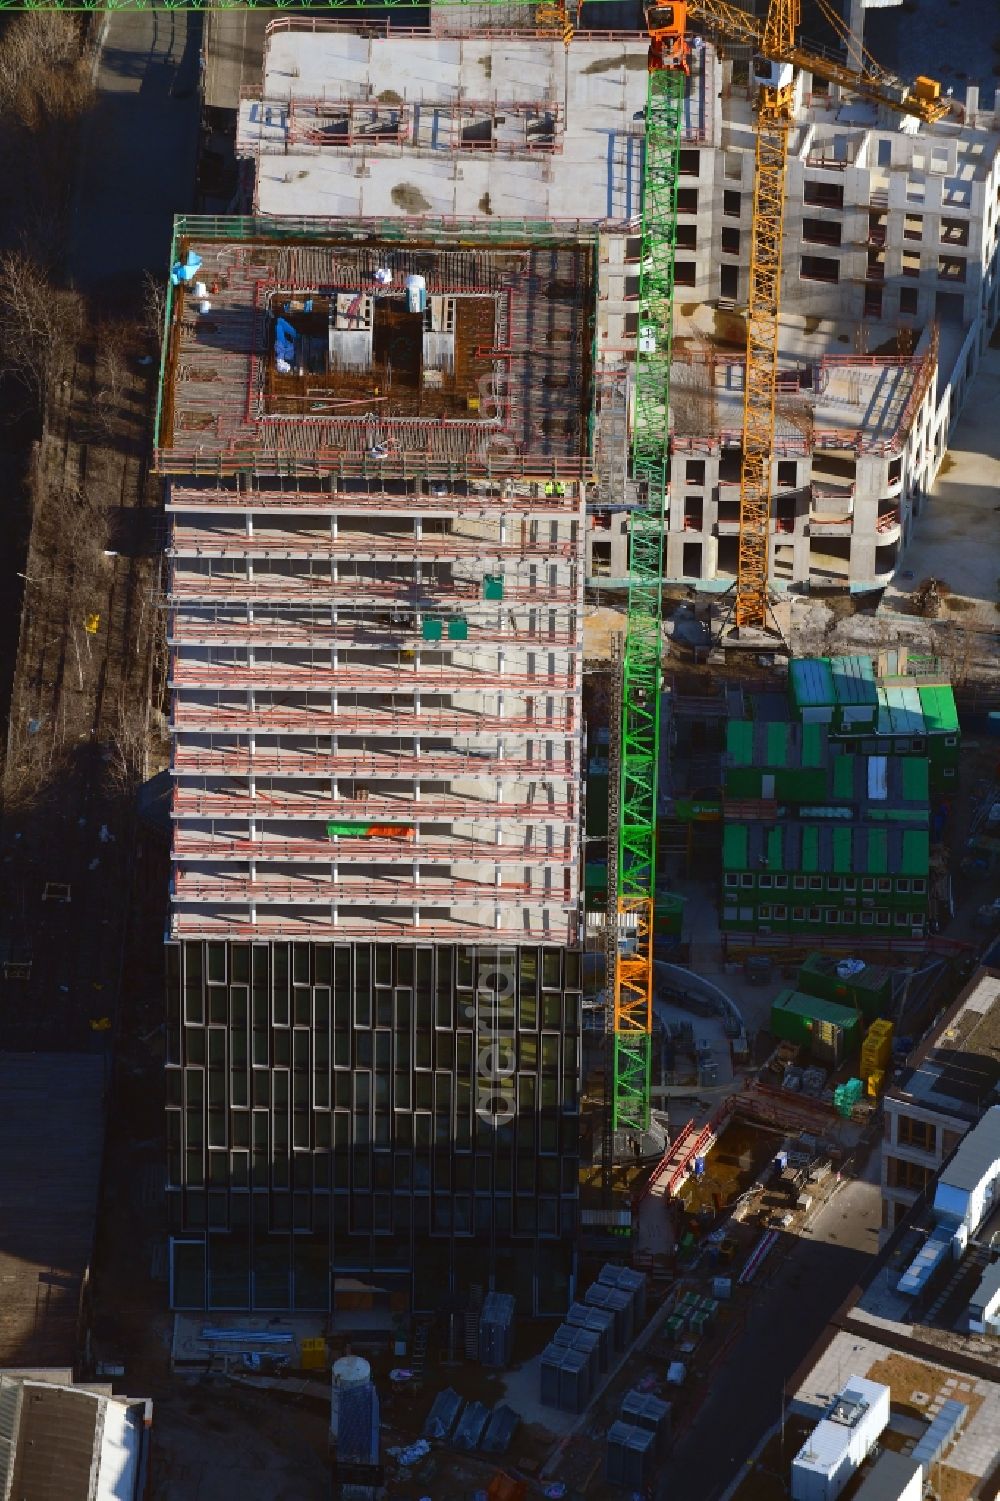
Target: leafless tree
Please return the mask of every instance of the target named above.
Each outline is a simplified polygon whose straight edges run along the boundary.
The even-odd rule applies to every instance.
[[[147,271],[143,273],[142,296],[143,303],[142,322],[143,333],[158,349],[163,336],[166,302],[166,285],[163,277],[158,277]]]
[[[92,408],[92,414],[102,433],[108,437],[113,437],[117,430],[117,424],[122,414],[122,403],[129,381],[129,358],[134,342],[134,328],[120,321],[106,321],[98,328],[96,343],[97,355],[97,389]]]
[[[83,326],[83,304],[78,294],[55,289],[36,262],[22,252],[16,251],[0,257],[0,375],[16,380],[29,392],[43,413],[52,384],[68,367]]]
[[[107,772],[108,780],[113,791],[131,798],[148,775],[149,749],[149,732],[145,707],[122,702],[118,706],[117,719],[111,734]]]
[[[64,11],[31,10],[18,15],[6,30],[0,56],[0,111],[34,133],[53,121],[67,122],[81,113],[92,97],[93,87],[82,53],[80,28],[74,16]]]
[[[64,253],[77,153],[71,147],[81,116],[90,108],[94,96],[93,77],[82,50],[82,30],[78,18],[64,11],[33,9],[5,19],[0,50],[0,174],[7,244],[17,241],[30,247],[30,256],[51,273]]]

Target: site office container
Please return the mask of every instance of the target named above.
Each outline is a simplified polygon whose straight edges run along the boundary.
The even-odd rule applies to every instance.
[[[884,966],[868,964],[854,975],[845,978],[838,975],[837,968],[841,961],[834,957],[815,952],[807,955],[798,972],[797,987],[800,992],[820,997],[860,1012],[867,1021],[872,1021],[890,1010],[892,998],[892,971]]]
[[[772,1005],[770,1030],[776,1038],[791,1041],[806,1048],[813,1058],[829,1066],[835,1066],[844,1058],[856,1054],[860,1043],[860,1017],[857,1012],[815,996],[801,993],[789,988],[781,991]]]
[[[852,1377],[831,1405],[827,1415],[810,1434],[792,1463],[791,1476],[791,1501],[835,1501],[872,1450],[890,1419],[890,1387],[858,1377]]]

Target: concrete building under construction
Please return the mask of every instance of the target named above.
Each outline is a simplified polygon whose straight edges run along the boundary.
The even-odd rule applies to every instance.
[[[1000,312],[1000,116],[971,87],[940,123],[925,125],[841,93],[800,70],[787,174],[778,417],[774,455],[770,571],[774,587],[877,587],[887,583],[924,507],[968,386]],[[435,35],[283,18],[269,26],[260,89],[246,89],[239,110],[237,151],[253,169],[253,206],[264,214],[451,215],[489,223],[518,216],[598,230],[597,469],[587,541],[587,578],[603,588],[626,582],[631,489],[625,470],[636,338],[647,37],[639,34],[577,32],[567,50],[558,35],[526,33],[511,25],[476,36],[447,35],[463,18],[438,10]],[[739,48],[724,60],[707,44],[698,51],[687,88],[677,204],[675,343],[671,382],[672,472],[664,573],[669,580],[732,582],[737,555],[743,361],[754,160],[752,101]]]
[[[592,433],[595,237],[544,229],[484,234],[474,226],[391,228],[361,221],[186,220],[177,222],[173,262],[198,264],[197,279],[172,289],[156,437],[156,465],[168,482],[173,804],[169,1080],[174,1306],[328,1308],[339,1276],[359,1277],[394,1306],[438,1307],[447,1295],[492,1282],[517,1293],[524,1309],[557,1310],[569,1293],[577,1192],[580,963],[579,816],[584,505]]]

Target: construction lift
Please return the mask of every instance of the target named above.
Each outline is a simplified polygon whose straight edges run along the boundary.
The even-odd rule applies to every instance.
[[[613,1003],[613,1070],[609,1131],[642,1136],[649,1126],[662,615],[662,557],[667,507],[668,424],[679,159],[689,53],[684,2],[653,6],[647,15],[649,35],[639,295],[639,322],[631,464],[639,504],[631,514],[628,606],[620,684],[621,702],[612,801],[618,836],[611,854],[608,971]]]

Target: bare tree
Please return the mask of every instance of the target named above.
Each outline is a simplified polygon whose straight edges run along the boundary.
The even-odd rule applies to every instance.
[[[134,328],[120,321],[107,321],[99,327],[96,339],[98,388],[92,407],[93,416],[103,434],[108,437],[115,436],[118,420],[122,414],[122,404],[129,382],[129,356],[134,337]]]
[[[92,97],[93,86],[82,55],[80,28],[74,16],[62,11],[31,10],[18,15],[7,28],[0,54],[0,111],[34,133],[51,121],[67,121],[81,113]]]
[[[5,21],[0,49],[0,163],[8,244],[17,239],[30,248],[30,256],[51,272],[63,258],[77,154],[70,147],[80,118],[94,100],[94,80],[82,50],[82,29],[78,18],[61,10],[30,9]]]
[[[117,719],[111,734],[107,767],[108,782],[115,792],[131,798],[148,775],[149,751],[149,732],[145,707],[119,701]]]
[[[78,294],[55,289],[33,259],[16,250],[0,257],[0,375],[16,380],[33,396],[40,411],[44,411],[51,385],[68,366],[83,326],[83,304]]]
[[[160,345],[164,332],[166,301],[166,285],[164,279],[147,271],[143,273],[142,292],[142,324],[143,332],[156,347]]]

